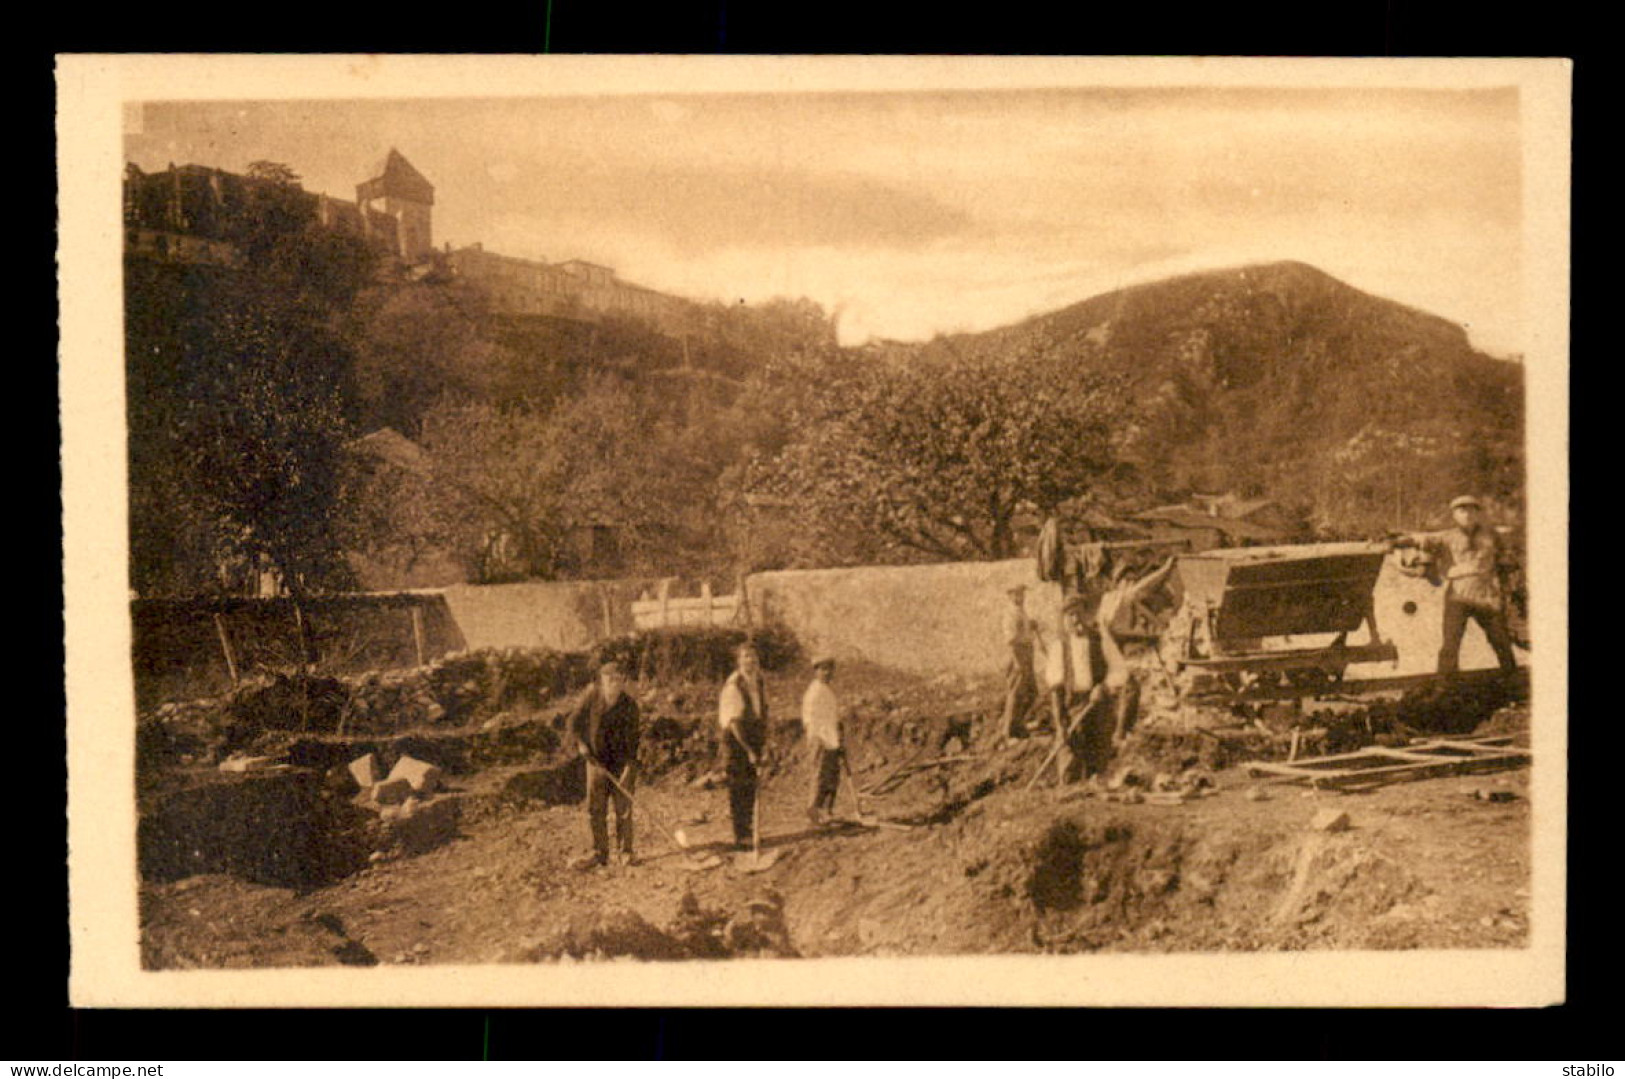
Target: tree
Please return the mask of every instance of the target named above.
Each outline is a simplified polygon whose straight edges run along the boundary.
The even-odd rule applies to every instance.
[[[432,465],[436,510],[433,525],[448,541],[473,578],[480,581],[526,578],[552,579],[579,570],[568,541],[572,530],[606,525],[616,531],[633,570],[692,568],[694,548],[705,546],[715,468],[691,443],[695,433],[661,417],[650,398],[619,378],[602,377],[547,409],[445,400],[428,411],[423,421],[423,446]]]
[[[528,577],[552,578],[566,532],[560,514],[564,499],[567,462],[562,442],[555,437],[546,414],[516,407],[501,408],[483,404],[442,401],[424,416],[421,441],[432,462],[437,520],[457,556],[477,583]]]
[[[776,457],[756,462],[746,483],[749,491],[790,499],[809,535],[817,536],[825,559],[926,558],[951,560],[1008,558],[1016,555],[1015,517],[1022,511],[1044,514],[1123,472],[1119,449],[1132,432],[1123,388],[1117,381],[1081,374],[1065,361],[1021,358],[1004,362],[971,357],[859,368],[852,376],[827,383],[813,405],[795,419],[796,438]]]
[[[242,258],[235,269],[132,263],[126,272],[126,340],[130,429],[132,573],[138,588],[189,591],[226,587],[219,570],[230,562],[275,570],[296,600],[308,591],[345,587],[350,583],[336,531],[340,496],[337,456],[353,414],[352,357],[336,327],[369,273],[372,258],[358,241],[318,229],[302,204],[296,176],[267,168],[255,181],[234,233]],[[177,518],[194,537],[187,543],[171,542]],[[161,564],[165,557],[194,559],[189,568]]]

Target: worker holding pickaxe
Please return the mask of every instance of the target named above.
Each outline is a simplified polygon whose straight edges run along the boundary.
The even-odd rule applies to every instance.
[[[608,802],[614,800],[618,854],[622,864],[634,864],[632,802],[630,793],[635,785],[640,731],[640,713],[636,701],[625,690],[625,675],[619,664],[613,661],[602,664],[596,682],[586,691],[573,714],[569,727],[587,767],[587,811],[593,852],[574,861],[573,867],[584,871],[607,865],[610,855],[607,822]]]

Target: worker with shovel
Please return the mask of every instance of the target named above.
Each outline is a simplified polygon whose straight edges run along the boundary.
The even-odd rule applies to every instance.
[[[752,851],[755,834],[755,814],[761,763],[765,749],[768,726],[768,706],[759,656],[753,645],[745,643],[736,650],[736,670],[727,678],[719,698],[719,721],[736,851]]]
[[[584,871],[607,865],[610,857],[607,818],[608,802],[614,800],[618,856],[622,864],[634,865],[632,803],[631,792],[635,784],[641,719],[637,703],[625,690],[625,674],[618,663],[611,661],[601,665],[597,681],[586,691],[571,718],[570,729],[587,767],[587,812],[593,852],[576,860],[571,866]]]
[[[813,677],[805,692],[802,703],[802,724],[813,754],[812,796],[808,809],[809,819],[816,825],[826,824],[833,813],[840,782],[843,754],[838,703],[831,685],[835,670],[835,660],[828,656],[817,656],[812,663]]]

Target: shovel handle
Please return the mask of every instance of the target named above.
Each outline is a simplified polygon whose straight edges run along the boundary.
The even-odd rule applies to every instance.
[[[680,849],[687,851],[689,846],[681,839],[644,805],[640,806],[633,794],[624,787],[612,772],[589,754],[589,760],[602,771],[613,787],[636,809],[640,809],[647,818],[652,822]]]

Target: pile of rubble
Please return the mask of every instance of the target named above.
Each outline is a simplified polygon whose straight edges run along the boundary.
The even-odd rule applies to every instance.
[[[439,845],[455,835],[462,815],[463,799],[460,794],[440,793],[443,772],[439,767],[406,755],[401,756],[385,775],[375,754],[368,753],[351,762],[345,771],[358,790],[351,803],[376,815],[375,826],[368,830],[377,838],[370,860],[380,861],[397,854],[416,854]]]

